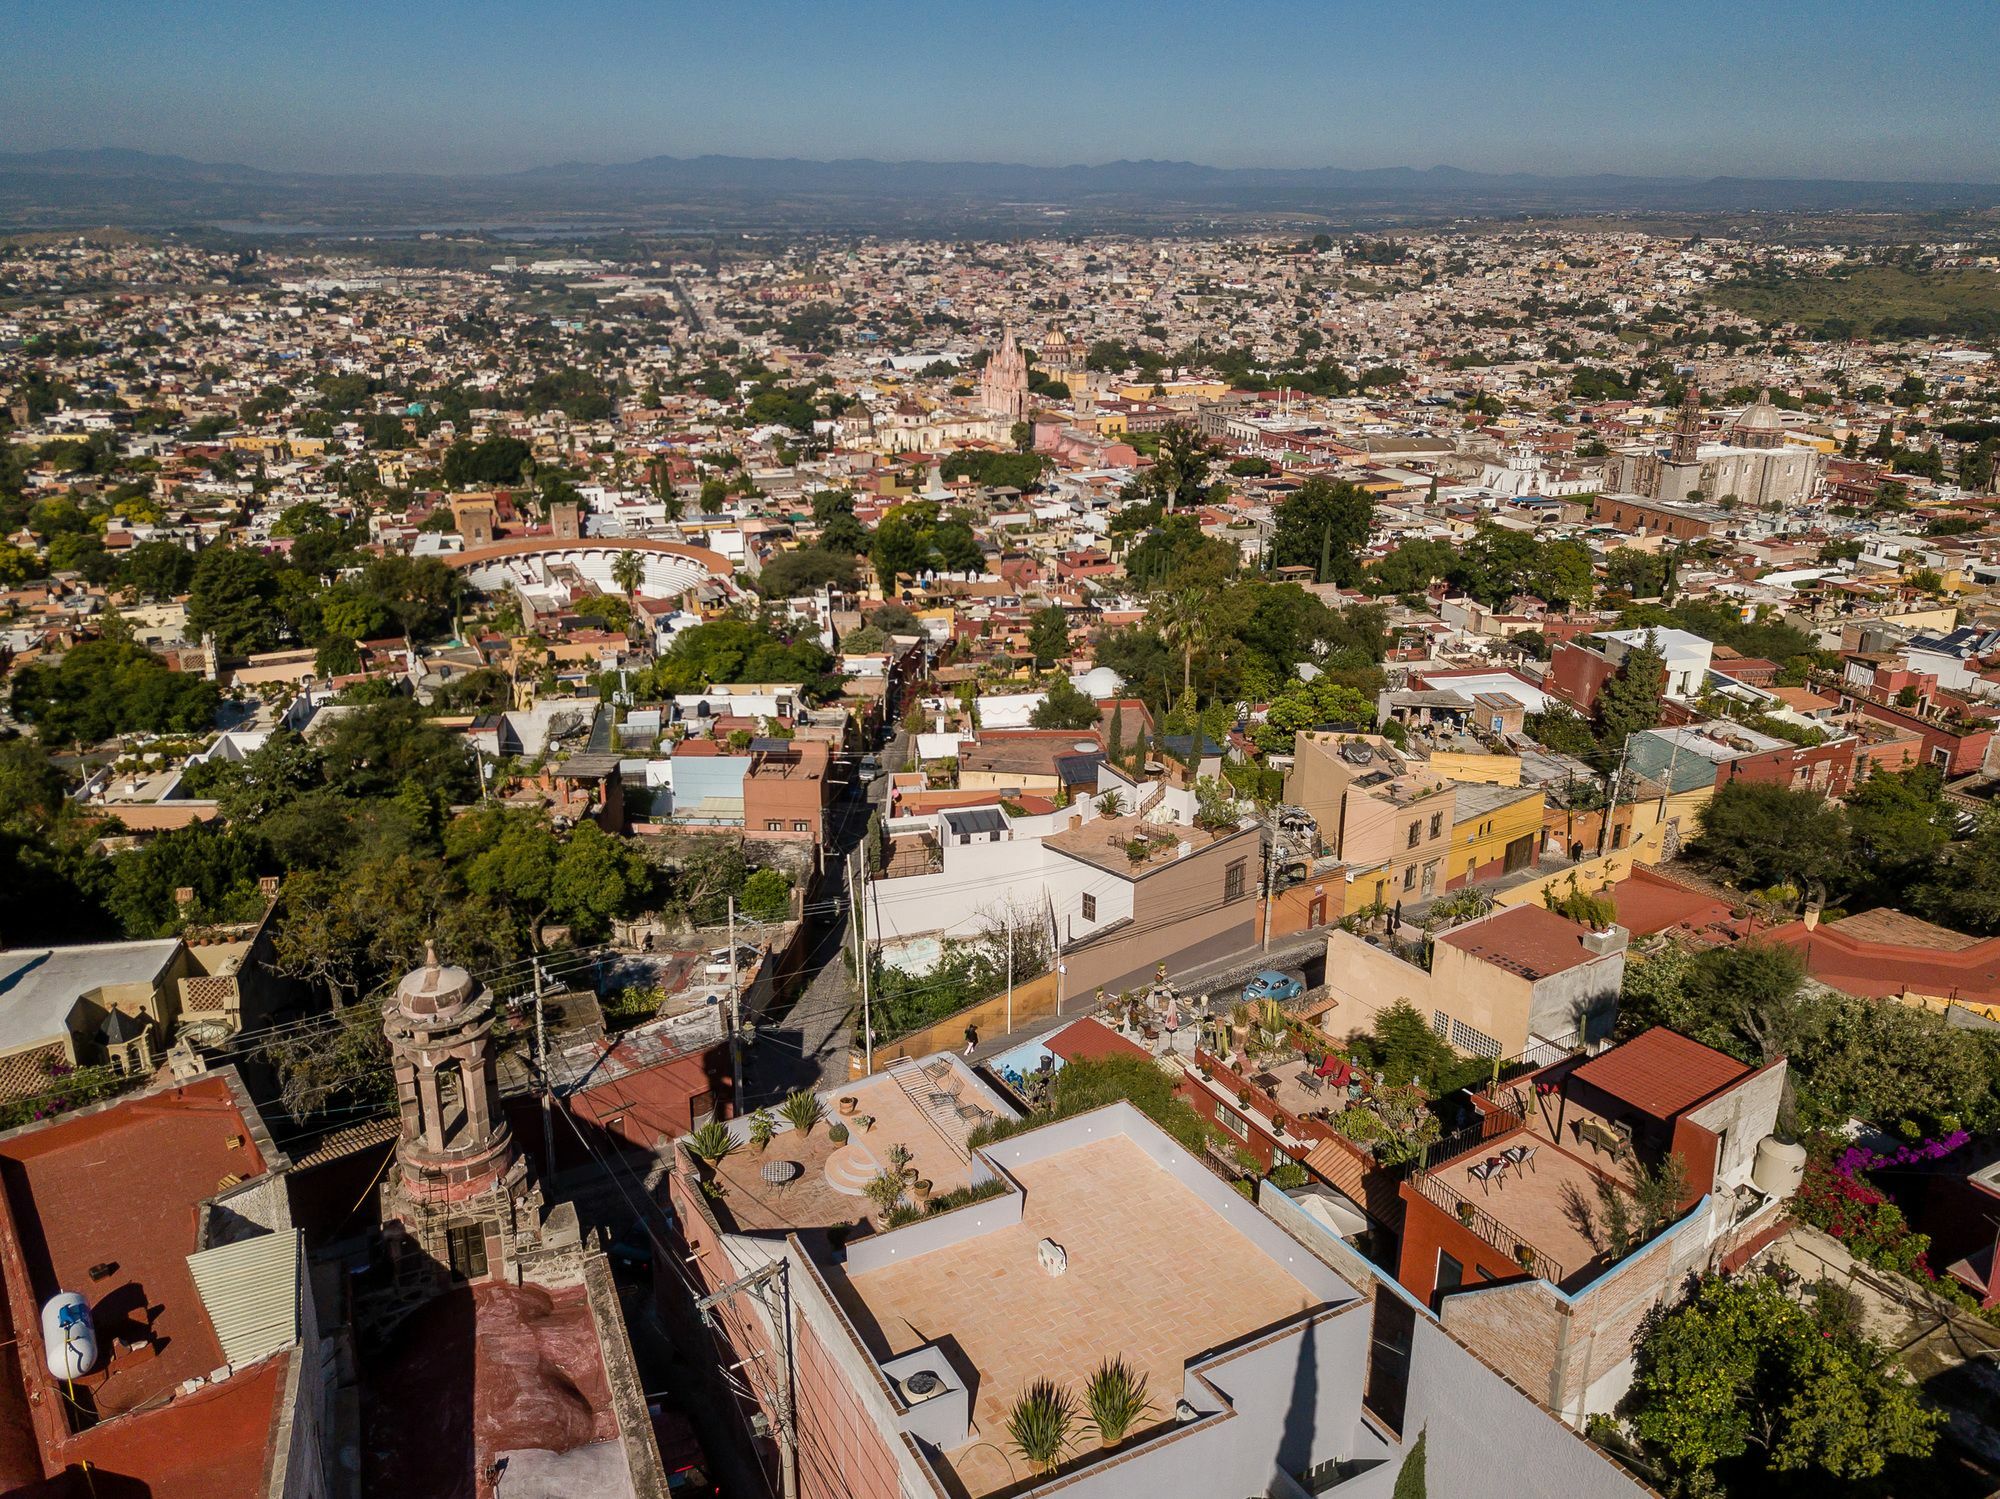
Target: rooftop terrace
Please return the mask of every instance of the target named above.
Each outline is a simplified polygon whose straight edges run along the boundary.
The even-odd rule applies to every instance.
[[[942,1341],[950,1346],[952,1366],[970,1380],[971,1424],[965,1441],[943,1452],[951,1480],[972,1499],[1010,1488],[1024,1475],[1005,1453],[1007,1408],[1032,1379],[1044,1375],[1079,1389],[1102,1358],[1121,1355],[1149,1378],[1153,1409],[1139,1431],[1170,1423],[1190,1364],[1313,1309],[1352,1299],[1352,1290],[1127,1107],[1115,1106],[1003,1141],[984,1153],[1021,1188],[1018,1220],[1006,1199],[959,1209],[951,1218],[974,1219],[948,1240],[924,1236],[951,1227],[943,1219],[882,1236],[829,1278],[837,1298],[878,1363]],[[1044,1240],[1060,1247],[1065,1267],[1054,1275],[1037,1258]]]

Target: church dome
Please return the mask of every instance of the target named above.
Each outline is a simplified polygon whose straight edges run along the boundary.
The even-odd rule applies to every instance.
[[[453,965],[440,965],[433,948],[427,950],[426,963],[406,975],[398,986],[396,998],[400,1010],[414,1018],[448,1016],[463,1008],[474,994],[474,982],[466,969]]]
[[[1755,402],[1744,411],[1738,422],[1740,428],[1748,430],[1775,431],[1782,427],[1777,409],[1770,402],[1768,389],[1760,392]]]

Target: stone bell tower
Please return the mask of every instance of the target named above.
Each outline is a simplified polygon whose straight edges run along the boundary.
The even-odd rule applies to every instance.
[[[382,1217],[399,1283],[419,1291],[447,1279],[520,1279],[520,1261],[541,1249],[543,1194],[515,1145],[501,1109],[494,1057],[492,996],[461,967],[440,965],[433,950],[424,965],[405,976],[385,1014],[385,1032],[392,1054],[400,1119],[395,1162],[382,1189]]]

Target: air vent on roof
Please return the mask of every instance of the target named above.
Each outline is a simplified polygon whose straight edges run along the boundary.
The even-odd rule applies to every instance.
[[[927,1370],[920,1370],[913,1373],[902,1382],[906,1394],[914,1401],[932,1396],[940,1392],[944,1387],[943,1382],[934,1372]]]
[[[1341,746],[1340,755],[1351,764],[1363,765],[1371,763],[1374,757],[1370,745],[1358,742],[1351,742]]]

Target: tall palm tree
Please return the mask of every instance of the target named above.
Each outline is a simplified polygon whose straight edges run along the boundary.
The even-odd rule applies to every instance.
[[[612,579],[624,590],[629,600],[634,594],[645,575],[645,561],[638,551],[626,550],[621,552],[614,558],[611,568]]]

